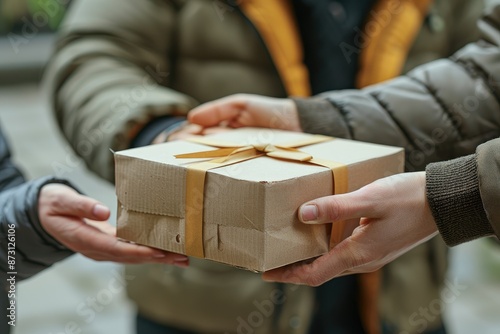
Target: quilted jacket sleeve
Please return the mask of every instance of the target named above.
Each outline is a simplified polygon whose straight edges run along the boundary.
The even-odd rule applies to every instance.
[[[172,114],[183,115],[197,104],[192,98],[168,88],[171,65],[169,56],[173,51],[176,22],[176,2],[151,0],[146,1],[126,0],[101,1],[97,0],[74,1],[68,16],[63,24],[55,54],[45,73],[56,117],[65,135],[77,153],[82,157],[93,171],[109,180],[113,179],[113,157],[108,148],[115,150],[128,148],[136,135],[151,119]]]
[[[326,93],[310,100],[296,100],[303,130],[310,133],[319,133],[327,135],[383,144],[401,146],[406,149],[406,170],[423,170],[429,162],[446,160],[474,153],[477,146],[500,135],[500,48],[500,33],[498,29],[500,22],[500,2],[496,0],[487,13],[479,23],[482,39],[459,50],[453,57],[432,62],[416,68],[404,76],[360,90],[349,90]]]

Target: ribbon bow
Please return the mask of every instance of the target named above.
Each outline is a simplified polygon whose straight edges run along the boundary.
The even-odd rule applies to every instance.
[[[229,162],[236,163],[232,160],[242,161],[239,159],[245,159],[245,160],[259,157],[265,155],[274,158],[289,160],[299,161],[303,162],[313,160],[312,156],[293,147],[280,146],[276,146],[272,144],[255,144],[257,145],[241,146],[232,146],[221,148],[214,150],[175,155],[176,158],[215,158],[219,157],[221,158],[212,160],[213,163],[222,163]],[[202,143],[208,145],[201,140],[197,140],[194,142]],[[220,147],[225,144],[220,143],[216,145]],[[213,143],[209,145],[214,147]]]
[[[267,144],[260,144],[244,146],[235,146],[234,144],[215,141],[205,137],[191,137],[189,141],[219,148],[215,150],[204,151],[175,155],[176,158],[214,158],[208,161],[194,163],[187,166],[186,187],[185,248],[185,253],[190,256],[204,258],[203,231],[203,198],[206,173],[208,170],[222,167],[263,156],[291,161],[311,163],[331,169],[333,174],[334,194],[347,193],[347,167],[342,163],[314,158],[309,154],[298,150],[298,148],[332,140],[334,138],[317,135],[312,135],[302,140],[279,145]],[[334,235],[332,229],[332,240],[337,239],[338,235]]]

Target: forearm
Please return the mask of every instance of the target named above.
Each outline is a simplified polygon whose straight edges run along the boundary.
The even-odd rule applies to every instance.
[[[297,102],[303,132],[315,133],[381,144],[404,147],[406,155],[406,169],[410,171],[423,170],[427,164],[437,161],[447,160],[473,153],[478,145],[500,135],[500,107],[494,95],[490,91],[482,77],[472,78],[461,66],[447,60],[431,64],[419,69],[417,73],[428,81],[421,82],[408,77],[397,78],[386,83],[360,90],[342,91],[333,93],[328,96],[314,100]]]
[[[482,41],[467,46],[455,54],[452,58],[435,61],[419,67],[404,76],[360,90],[350,90],[325,93],[310,101],[298,99],[297,104],[302,129],[306,132],[317,133],[357,140],[404,147],[406,151],[406,170],[423,170],[428,163],[451,159],[473,153],[477,146],[500,135],[500,107],[499,103],[500,87],[493,78],[500,76],[500,67],[497,60],[500,55],[499,43],[500,38],[496,23],[500,21],[498,5],[488,17],[481,21]]]

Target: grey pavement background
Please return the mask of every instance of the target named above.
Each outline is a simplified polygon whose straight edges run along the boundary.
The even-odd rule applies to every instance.
[[[108,333],[133,334],[133,307],[126,299],[124,292],[125,283],[115,284],[122,269],[119,265],[95,262],[76,255],[37,276],[18,285],[18,322],[13,334],[59,334],[82,333],[103,334]],[[76,158],[66,144],[53,120],[43,93],[34,85],[0,87],[0,121],[10,140],[16,161],[24,168],[28,177],[32,178],[48,174],[56,174],[70,179],[86,193],[108,205],[114,211],[110,221],[114,223],[116,201],[112,186],[88,172],[82,162]],[[441,307],[438,302],[421,306],[437,313],[444,312],[451,334],[481,333],[486,334],[500,333],[500,248],[487,240],[481,240],[455,248],[451,252],[451,266],[448,280],[456,287],[443,295]]]

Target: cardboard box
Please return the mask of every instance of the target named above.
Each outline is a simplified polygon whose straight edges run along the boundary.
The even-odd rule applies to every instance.
[[[213,150],[218,148],[188,141],[178,141],[123,151],[115,153],[116,171],[116,188],[118,199],[118,237],[138,243],[166,250],[190,255],[190,243],[201,245],[204,258],[256,271],[264,271],[323,254],[329,250],[331,225],[304,225],[297,220],[297,208],[308,200],[332,194],[334,182],[331,169],[307,162],[291,161],[265,156],[237,162],[223,167],[208,170],[205,175],[204,188],[194,201],[186,204],[186,186],[188,170],[201,161],[211,161],[211,159],[187,159],[175,158],[176,154]],[[378,145],[326,137],[327,141],[302,147],[300,151],[309,154],[315,159],[337,162],[347,167],[347,191],[353,191],[379,178],[403,172],[404,153],[402,148]],[[316,137],[311,135],[277,130],[244,128],[203,138],[240,146],[263,144],[286,145]],[[199,206],[201,229],[194,238],[191,230],[186,234],[186,219],[191,214],[192,206]]]

